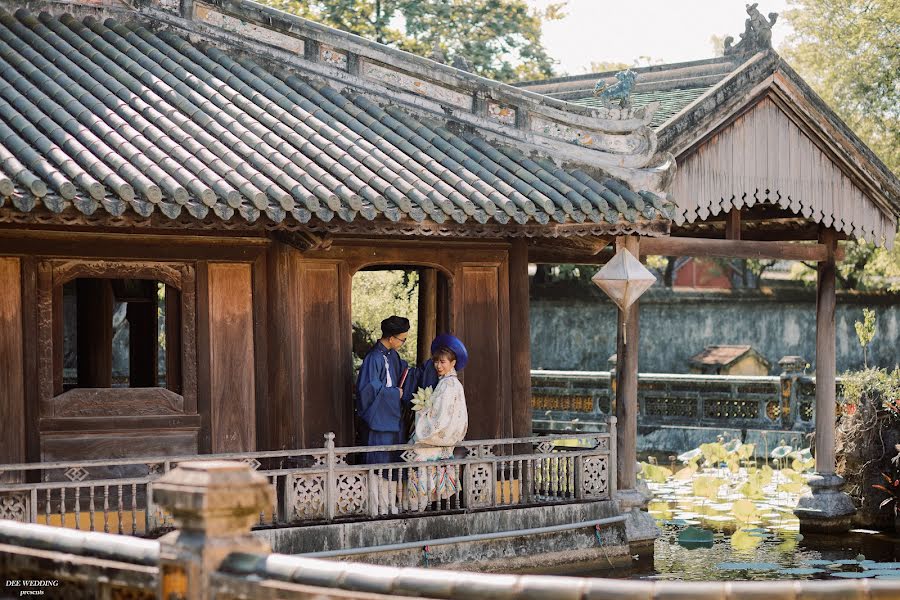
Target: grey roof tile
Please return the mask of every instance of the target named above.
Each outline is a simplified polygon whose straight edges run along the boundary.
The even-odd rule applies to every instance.
[[[264,215],[271,221],[368,220],[499,223],[590,222],[668,218],[667,203],[648,191],[633,192],[622,182],[560,167],[547,157],[527,156],[510,143],[491,142],[444,120],[419,118],[396,106],[382,106],[360,90],[333,88],[306,80],[299,70],[268,70],[245,56],[232,56],[221,48],[194,45],[169,30],[150,31],[138,17],[127,23],[29,13],[22,9],[13,15],[0,13],[0,137],[0,206],[9,200],[18,210],[30,211],[41,205],[55,213],[73,209],[88,215],[100,210],[118,217],[130,210],[145,217],[157,212],[171,219],[216,217],[254,222]]]

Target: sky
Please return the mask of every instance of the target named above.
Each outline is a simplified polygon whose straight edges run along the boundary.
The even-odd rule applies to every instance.
[[[714,55],[710,36],[732,35],[738,41],[747,17],[745,0],[568,0],[565,19],[543,24],[543,42],[550,55],[559,61],[556,70],[561,74],[580,74],[589,72],[590,62],[622,62],[630,65],[641,57],[648,57],[654,62],[676,62],[709,58]],[[760,0],[758,10],[764,15],[773,12],[784,13],[788,8],[788,0]],[[773,30],[773,44],[777,49],[789,33],[789,25],[780,17]],[[530,5],[540,8],[546,6],[549,0],[528,0]]]

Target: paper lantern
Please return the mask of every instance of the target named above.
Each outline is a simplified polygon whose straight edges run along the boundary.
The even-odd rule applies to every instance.
[[[608,295],[619,308],[625,312],[656,281],[656,277],[645,267],[627,250],[623,248],[592,277],[592,282]]]

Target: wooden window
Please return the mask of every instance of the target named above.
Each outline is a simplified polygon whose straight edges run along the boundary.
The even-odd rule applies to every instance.
[[[183,263],[154,263],[133,261],[44,260],[39,265],[39,381],[42,418],[190,415],[197,413],[195,309],[195,278],[193,265]]]

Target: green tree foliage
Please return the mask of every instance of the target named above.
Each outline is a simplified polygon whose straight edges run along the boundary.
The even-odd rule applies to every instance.
[[[356,368],[360,365],[364,353],[380,336],[380,322],[392,314],[409,318],[411,327],[407,341],[399,351],[401,358],[415,364],[417,344],[416,340],[418,301],[418,275],[417,271],[385,270],[383,271],[362,271],[353,276],[351,292],[351,312],[353,324],[354,348],[354,360]]]
[[[793,7],[784,16],[795,31],[781,52],[793,67],[884,162],[893,173],[900,174],[900,4],[894,0],[791,0]],[[847,244],[847,258],[840,267],[839,282],[844,289],[900,289],[900,244],[891,252],[864,243],[856,244]],[[809,275],[809,271],[798,270],[798,275]]]
[[[264,4],[423,56],[431,56],[437,47],[449,61],[456,56],[464,57],[474,73],[503,81],[523,80],[552,76],[554,63],[541,43],[541,22],[562,19],[564,2],[553,3],[542,10],[529,9],[527,0],[261,0]]]
[[[861,347],[863,351],[864,363],[864,368],[867,368],[867,349],[874,337],[876,329],[876,320],[875,311],[870,309],[863,309],[864,321],[855,321],[855,330]]]
[[[900,46],[900,4],[894,0],[791,0],[794,7],[784,15],[795,31],[783,53],[790,63],[839,115],[885,162],[894,173],[900,172]]]

